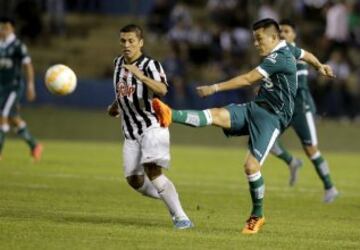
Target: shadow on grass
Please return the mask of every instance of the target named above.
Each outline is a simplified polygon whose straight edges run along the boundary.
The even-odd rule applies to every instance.
[[[8,218],[14,220],[23,220],[42,221],[46,220],[48,221],[52,221],[56,223],[86,223],[96,225],[130,226],[149,227],[153,228],[156,227],[160,228],[171,227],[170,220],[168,224],[158,220],[159,219],[145,218],[141,218],[140,216],[132,217],[124,217],[101,215],[97,214],[95,215],[91,215],[72,213],[62,212],[38,211],[18,211],[20,210],[12,211],[8,210],[4,210],[0,212],[0,219]]]

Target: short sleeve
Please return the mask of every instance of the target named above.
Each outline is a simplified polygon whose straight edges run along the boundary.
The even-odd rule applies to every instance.
[[[288,46],[290,50],[293,55],[297,60],[302,59],[305,53],[306,52],[302,49],[298,47],[288,43],[287,46]]]
[[[259,66],[256,68],[258,72],[266,78],[268,78],[273,74],[278,72],[282,70],[282,65],[280,57],[278,54],[279,53],[274,52],[263,59]]]
[[[17,53],[19,57],[19,58],[23,64],[27,64],[31,62],[31,59],[26,45],[22,43],[20,43],[18,49],[18,53]]]
[[[155,60],[151,60],[148,65],[146,69],[148,77],[156,81],[161,82],[168,86],[166,75],[161,63]]]

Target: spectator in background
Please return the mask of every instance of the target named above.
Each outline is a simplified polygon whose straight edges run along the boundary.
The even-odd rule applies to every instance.
[[[64,0],[47,0],[46,8],[50,18],[50,31],[52,34],[59,35],[63,35],[65,31],[65,4]]]
[[[166,0],[155,0],[152,8],[148,16],[147,20],[147,24],[148,28],[152,33],[156,35],[160,35],[160,36],[165,34],[169,31],[170,27],[170,14],[172,10],[174,5],[174,1]]]
[[[345,109],[346,114],[350,119],[360,121],[360,80],[359,82],[360,76],[360,71],[359,69],[356,71],[351,73],[347,82],[346,81],[346,86],[345,101],[346,111]]]
[[[274,9],[275,1],[273,0],[264,0],[260,7],[258,11],[258,18],[259,20],[267,18],[269,18],[273,19],[277,21],[279,20],[279,16],[275,8]]]
[[[179,21],[183,22],[186,27],[190,27],[192,24],[192,17],[189,10],[187,6],[181,3],[177,3],[179,4],[176,4],[170,15],[170,19],[171,23],[172,26],[176,25]]]
[[[337,78],[331,79],[326,81],[325,88],[325,94],[323,102],[322,107],[327,114],[332,117],[340,117],[344,114],[346,110],[345,105],[346,104],[345,99],[347,91],[347,81],[349,80],[350,72],[350,65],[346,60],[342,51],[340,50],[335,50],[330,54],[330,59],[327,63],[332,69]]]
[[[170,43],[174,50],[178,51],[179,57],[183,60],[187,60],[188,54],[188,39],[190,27],[186,25],[186,21],[181,18],[180,18],[171,29],[168,34],[167,37]]]
[[[165,97],[168,103],[170,103],[175,107],[182,107],[185,103],[185,92],[186,68],[186,64],[181,58],[177,49],[173,47],[170,47],[169,51],[166,58],[164,59],[162,64],[166,73],[169,84],[169,91],[167,96]]]
[[[40,2],[36,0],[23,0],[18,3],[15,9],[16,18],[17,20],[19,33],[21,37],[25,38],[29,38],[33,42],[37,40],[41,34],[43,29],[43,25],[41,15],[42,17],[40,6]]]
[[[226,53],[230,53],[234,56],[242,56],[245,54],[251,43],[251,35],[248,30],[240,27],[233,29],[227,29],[220,33],[220,42],[222,50]]]
[[[337,0],[336,3],[329,8],[326,13],[326,24],[325,37],[328,42],[328,51],[330,52],[336,48],[342,48],[347,45],[349,34],[348,16],[349,12],[344,0]]]
[[[201,22],[197,23],[199,24],[194,24],[188,35],[188,44],[189,48],[188,53],[188,57],[192,63],[200,65],[207,63],[208,63],[211,57],[211,52],[212,34],[206,29],[205,25]]]
[[[349,14],[349,31],[351,36],[352,42],[355,46],[360,46],[360,1],[358,1],[351,4],[350,7],[351,10]]]
[[[211,19],[217,24],[221,26],[231,26],[232,21],[233,23],[234,15],[237,13],[233,10],[235,10],[238,3],[238,1],[236,0],[208,0],[206,8],[210,14]]]
[[[304,16],[300,16],[300,18],[306,18],[306,19],[311,21],[316,22],[322,21],[322,12],[325,6],[327,5],[328,1],[329,0],[299,0],[299,2],[303,2],[303,12]]]

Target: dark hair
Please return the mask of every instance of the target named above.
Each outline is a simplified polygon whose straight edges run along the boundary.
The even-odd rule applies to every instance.
[[[127,33],[128,32],[132,32],[136,33],[136,35],[139,39],[143,39],[143,31],[141,27],[137,25],[133,24],[129,24],[125,26],[120,29],[120,33],[123,32]]]
[[[280,34],[280,28],[278,23],[273,19],[269,18],[265,18],[258,21],[253,24],[252,29],[255,31],[261,28],[265,28],[265,29],[270,27],[274,27],[277,33]]]
[[[295,32],[296,26],[294,22],[293,22],[289,19],[284,19],[280,21],[279,24],[281,25],[285,25],[290,26]]]
[[[9,23],[13,26],[15,26],[15,22],[14,19],[11,18],[6,16],[1,16],[0,19],[0,23]]]

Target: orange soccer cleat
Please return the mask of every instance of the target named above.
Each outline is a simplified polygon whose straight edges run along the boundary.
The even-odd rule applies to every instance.
[[[35,144],[37,145],[32,149],[31,154],[35,162],[36,161],[40,161],[42,155],[43,149],[43,148],[42,144],[38,143],[39,144]]]
[[[152,106],[160,123],[161,126],[164,127],[169,127],[169,126],[172,122],[172,111],[170,107],[161,101],[157,98],[154,98],[152,102]]]
[[[246,222],[246,224],[242,231],[243,234],[254,234],[258,233],[258,232],[264,224],[265,223],[265,219],[266,218],[262,217],[251,216]]]

